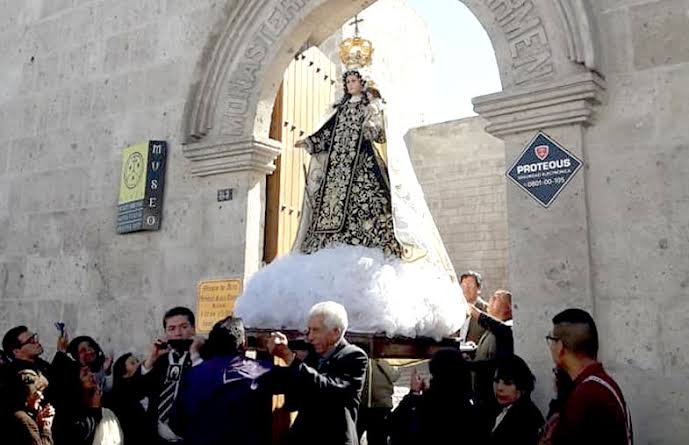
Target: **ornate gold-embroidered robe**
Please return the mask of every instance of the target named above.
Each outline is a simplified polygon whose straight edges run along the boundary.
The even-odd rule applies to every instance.
[[[355,96],[346,103],[315,133],[307,138],[307,150],[313,155],[321,155],[324,161],[318,188],[312,187],[305,197],[311,204],[310,222],[300,246],[302,252],[311,253],[336,243],[369,247],[382,249],[387,255],[401,256],[403,250],[396,238],[393,221],[389,180],[384,160],[372,144],[386,141],[381,117],[368,105]],[[314,175],[309,175],[308,181],[317,180]]]
[[[326,120],[316,132],[306,139],[307,151],[312,155],[307,175],[306,194],[294,249],[307,254],[336,243],[381,248],[386,254],[396,256],[407,262],[424,261],[432,265],[456,283],[457,277],[424,198],[406,149],[403,145],[388,146],[385,134],[385,121],[382,102],[378,99],[366,106],[355,96]]]

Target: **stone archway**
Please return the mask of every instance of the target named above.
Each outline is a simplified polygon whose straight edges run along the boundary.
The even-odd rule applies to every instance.
[[[211,56],[203,70],[201,82],[191,98],[186,125],[187,142],[206,141],[213,143],[231,137],[236,141],[252,138],[263,139],[266,135],[273,98],[284,69],[293,55],[306,43],[318,43],[338,29],[345,20],[374,2],[370,0],[341,1],[335,0],[300,0],[282,1],[260,0],[239,2],[234,8],[228,7],[225,25],[213,43]],[[462,0],[487,31],[496,52],[502,82],[505,93],[521,86],[542,83],[549,80],[566,78],[574,74],[595,71],[598,65],[595,34],[586,0],[560,0],[556,1],[530,0]]]
[[[267,138],[273,101],[285,67],[305,43],[318,43],[334,32],[348,18],[374,2],[369,0],[240,0],[227,3],[222,27],[208,45],[209,55],[202,70],[200,82],[191,95],[187,115],[185,156],[189,159],[192,173],[201,176],[224,173],[241,176],[246,200],[244,269],[247,276],[259,267],[262,242],[262,216],[264,177],[273,171],[273,161],[279,152],[278,145]],[[599,72],[600,63],[595,29],[588,0],[463,0],[486,30],[495,50],[503,87],[502,92],[474,99],[475,110],[488,121],[487,131],[505,141],[507,164],[511,163],[537,130],[545,130],[573,153],[586,161],[585,131],[593,123],[595,107],[602,101],[606,84]],[[509,251],[508,283],[516,298],[523,302],[515,311],[518,350],[536,369],[549,369],[541,340],[555,310],[574,305],[595,310],[591,281],[585,175],[585,169],[571,181],[555,205],[545,211],[515,186],[507,186]]]

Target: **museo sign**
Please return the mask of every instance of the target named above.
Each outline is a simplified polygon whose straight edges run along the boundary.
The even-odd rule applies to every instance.
[[[163,141],[148,141],[150,142],[127,147],[123,152],[123,157],[117,217],[117,232],[121,234],[145,230],[159,230],[162,213],[163,195],[167,153],[167,143]]]
[[[551,204],[571,179],[582,166],[581,161],[543,132],[539,132],[526,147],[507,173],[508,177],[546,208]]]

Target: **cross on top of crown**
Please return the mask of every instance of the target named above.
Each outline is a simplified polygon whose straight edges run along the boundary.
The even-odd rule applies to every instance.
[[[357,14],[354,19],[350,24],[349,22],[350,27],[352,24],[355,28],[355,36],[358,36],[359,34],[359,30],[358,25],[359,23],[364,21],[364,19],[359,19]]]

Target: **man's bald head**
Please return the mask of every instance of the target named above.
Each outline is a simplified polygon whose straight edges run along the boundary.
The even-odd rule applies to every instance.
[[[595,322],[589,313],[580,309],[568,309],[556,315],[553,319],[553,337],[561,341],[565,348],[578,356],[583,356],[596,360],[599,346],[598,334]]]

